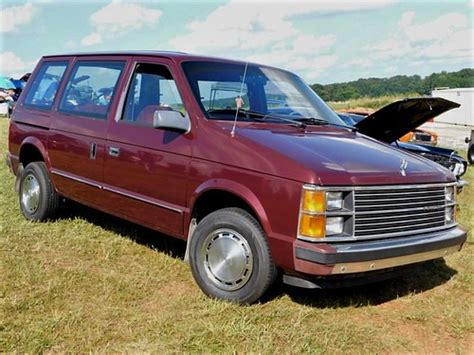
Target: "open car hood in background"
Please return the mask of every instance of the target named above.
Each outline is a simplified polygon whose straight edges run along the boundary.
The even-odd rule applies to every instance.
[[[397,101],[390,104],[369,115],[364,119],[355,125],[361,133],[387,143],[392,143],[404,135],[431,119],[447,111],[460,106],[460,104],[441,98],[433,98],[409,98]]]

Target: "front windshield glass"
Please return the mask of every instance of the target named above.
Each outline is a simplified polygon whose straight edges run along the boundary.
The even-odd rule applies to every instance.
[[[324,121],[330,124],[344,125],[343,121],[326,104],[302,79],[291,73],[277,69],[254,65],[248,65],[246,73],[244,64],[197,61],[183,62],[183,67],[196,99],[209,119],[228,120],[234,120],[238,108],[241,113],[250,113],[267,121],[282,123],[287,123],[287,121],[275,119],[280,118],[295,120],[310,118]],[[238,115],[238,120],[247,120],[248,116]]]

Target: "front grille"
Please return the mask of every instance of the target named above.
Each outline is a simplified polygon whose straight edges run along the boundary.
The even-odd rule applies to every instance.
[[[426,133],[416,133],[415,135],[415,139],[419,141],[425,141],[430,142],[431,140],[431,135],[430,135]]]
[[[445,186],[418,187],[414,188],[400,186],[391,188],[380,189],[374,188],[366,188],[354,191],[354,209],[355,207],[354,234],[355,237],[384,237],[408,234],[425,230],[435,230],[445,227]]]

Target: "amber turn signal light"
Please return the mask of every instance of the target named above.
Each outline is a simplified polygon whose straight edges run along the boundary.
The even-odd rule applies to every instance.
[[[325,216],[316,215],[311,215],[302,213],[300,217],[299,235],[304,237],[311,238],[325,238],[325,230],[326,220]]]
[[[325,192],[321,191],[308,190],[304,190],[303,203],[303,211],[317,213],[323,213],[325,210]]]

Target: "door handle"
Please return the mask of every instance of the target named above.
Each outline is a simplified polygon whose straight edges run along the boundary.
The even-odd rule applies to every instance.
[[[97,151],[96,143],[91,143],[90,148],[89,155],[90,159],[94,160],[96,159],[96,155]]]
[[[120,149],[116,147],[109,147],[109,155],[114,157],[118,157],[120,154]]]

